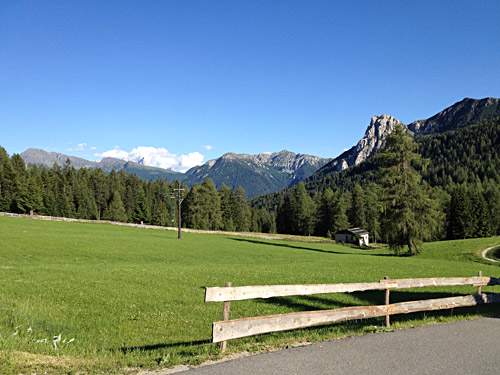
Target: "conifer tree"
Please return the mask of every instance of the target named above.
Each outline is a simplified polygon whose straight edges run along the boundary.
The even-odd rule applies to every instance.
[[[204,224],[208,230],[219,230],[221,226],[221,205],[220,198],[217,191],[216,187],[212,179],[208,178],[202,183],[201,188],[200,197],[203,205],[205,209],[204,216],[203,220]]]
[[[425,239],[429,238],[433,224],[433,205],[430,198],[421,183],[421,177],[415,168],[422,167],[423,163],[421,156],[415,152],[417,145],[402,125],[398,125],[392,134],[387,137],[385,148],[377,156],[377,160],[380,164],[379,175],[379,180],[384,187],[384,206],[385,210],[383,219],[389,246],[397,254],[401,254],[406,245],[408,249],[408,254],[414,255],[420,252],[420,245]]]
[[[329,188],[328,188],[322,192],[318,199],[317,209],[317,213],[318,221],[316,227],[316,231],[317,235],[322,236],[327,236],[329,232],[331,238],[331,234],[334,214],[334,206],[335,204],[333,191]]]
[[[7,212],[13,211],[14,199],[18,185],[18,178],[11,160],[6,151],[3,147],[0,147],[0,211]]]
[[[43,210],[43,201],[41,185],[41,179],[39,178],[29,177],[26,184],[22,186],[20,190],[17,195],[16,201],[17,207],[20,212],[24,214],[30,213],[30,211],[37,211]]]
[[[235,198],[233,190],[229,187],[224,184],[223,183],[219,190],[219,193],[221,205],[221,229],[225,231],[234,231],[235,229],[233,218],[233,207],[235,204]]]
[[[123,222],[127,222],[127,217],[126,212],[121,199],[119,191],[115,191],[112,195],[112,199],[109,205],[105,210],[102,219],[105,220]]]
[[[246,194],[244,189],[240,185],[236,190],[234,194],[233,206],[232,211],[232,216],[234,224],[235,230],[241,232],[246,232],[250,230],[250,225],[251,213],[250,208],[246,200]]]
[[[303,182],[299,182],[296,187],[293,197],[292,213],[294,216],[294,220],[295,224],[293,229],[295,234],[310,235],[313,233],[316,222],[316,208],[313,200],[306,190]]]
[[[290,192],[285,193],[280,195],[278,204],[277,208],[277,212],[276,223],[278,233],[294,233],[292,228],[293,224],[292,219],[293,221],[293,216],[292,212]]]
[[[337,193],[334,201],[332,222],[330,228],[330,238],[337,232],[351,227],[347,213],[349,208],[350,194],[346,193],[343,194]]]
[[[461,185],[452,192],[449,206],[448,217],[448,239],[462,239],[469,238],[471,234],[470,226],[473,219],[473,210],[468,192],[465,186]]]
[[[149,224],[151,220],[151,214],[146,196],[144,191],[141,186],[138,191],[138,197],[136,201],[134,210],[131,218],[134,223],[139,223],[143,222],[144,223]]]
[[[351,196],[351,203],[349,213],[349,220],[352,226],[367,229],[367,206],[365,198],[365,193],[363,189],[360,184],[356,183],[352,191]]]

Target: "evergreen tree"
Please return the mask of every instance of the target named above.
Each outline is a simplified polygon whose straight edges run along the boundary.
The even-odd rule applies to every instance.
[[[152,219],[151,221],[153,225],[166,226],[170,224],[169,221],[170,216],[168,210],[164,201],[160,200],[155,206],[152,215]]]
[[[351,196],[351,206],[349,212],[349,220],[352,226],[367,229],[367,207],[365,197],[365,193],[363,189],[360,184],[356,183],[352,191]]]
[[[314,232],[314,228],[316,223],[316,216],[315,218],[316,208],[313,200],[307,192],[303,183],[304,182],[299,182],[296,187],[295,190],[292,209],[292,213],[295,219],[295,224],[294,233],[299,234],[306,235],[310,235]]]
[[[370,183],[363,192],[365,192],[364,196],[366,205],[366,225],[365,229],[370,233],[370,241],[375,243],[380,240],[381,232],[380,217],[381,213],[380,196],[380,186],[374,183]]]
[[[475,192],[472,197],[471,202],[474,209],[475,220],[476,226],[475,231],[472,237],[488,237],[492,235],[492,227],[490,221],[488,209],[486,202],[482,193],[480,192]]]
[[[415,168],[422,167],[423,163],[422,158],[415,152],[417,145],[412,138],[401,125],[398,125],[392,134],[387,137],[385,149],[377,155],[377,161],[381,164],[379,179],[384,188],[385,205],[384,224],[389,245],[397,255],[401,253],[405,245],[408,246],[408,254],[413,255],[419,253],[422,241],[430,237],[430,228],[433,224],[433,205],[427,192],[422,186],[421,177]]]
[[[246,194],[244,189],[240,185],[236,190],[234,194],[233,206],[232,211],[232,217],[236,231],[242,232],[246,232],[250,230],[250,225],[251,213],[250,208],[246,200]]]
[[[102,219],[105,220],[123,222],[127,222],[128,217],[127,217],[125,209],[119,193],[118,191],[114,191],[112,195],[112,199],[109,206],[105,210]]]
[[[43,215],[52,216],[57,216],[57,205],[55,195],[55,185],[52,171],[42,167],[41,175],[43,192],[43,204],[44,208],[42,212]]]
[[[134,210],[131,218],[134,223],[139,223],[143,222],[144,223],[149,224],[151,220],[151,214],[144,190],[141,185],[138,192],[138,197],[136,201]]]
[[[90,186],[94,194],[94,198],[97,206],[97,219],[100,220],[107,206],[107,203],[110,196],[109,188],[109,184],[105,173],[102,169],[98,168],[92,171],[90,175]]]
[[[201,186],[201,192],[200,196],[203,203],[205,209],[203,222],[206,223],[207,230],[219,230],[221,226],[221,205],[220,198],[216,189],[214,182],[209,178],[204,181]]]
[[[219,193],[221,205],[221,229],[225,231],[234,231],[235,227],[233,219],[233,207],[235,204],[235,198],[233,190],[229,187],[224,184],[223,183],[219,190]]]
[[[293,218],[290,193],[289,192],[279,195],[279,200],[277,210],[276,218],[277,232],[286,234],[287,233],[293,233]]]
[[[182,219],[186,226],[194,229],[213,230],[219,230],[222,222],[221,203],[219,195],[216,189],[215,185],[211,179],[207,179],[201,185],[194,185],[188,193],[182,204]]]
[[[329,232],[331,237],[332,226],[334,215],[335,202],[334,195],[333,191],[329,188],[328,188],[322,192],[318,199],[317,207],[317,215],[318,221],[316,227],[316,234],[320,236],[328,236]]]
[[[473,222],[473,210],[469,195],[464,185],[458,187],[452,192],[450,202],[448,214],[448,239],[462,239],[469,238],[472,232],[470,229],[471,222]]]
[[[95,202],[94,196],[90,190],[89,185],[89,172],[87,168],[82,168],[78,170],[76,178],[78,184],[74,184],[73,187],[75,197],[76,207],[76,217],[82,219],[94,220],[97,219],[97,206]]]
[[[173,226],[173,223],[171,221],[171,217],[173,213],[169,212],[169,207],[171,206],[168,182],[164,181],[159,178],[154,184],[153,189],[152,196],[152,215],[151,222],[153,225],[168,226]]]
[[[0,147],[0,211],[5,212],[10,212],[14,210],[14,199],[18,186],[18,178],[11,160],[6,151],[3,147]]]
[[[41,186],[41,178],[29,177],[26,185],[22,186],[20,191],[18,192],[16,200],[17,207],[20,213],[26,214],[32,211],[37,211],[43,210],[43,200]]]
[[[493,183],[489,183],[485,185],[485,190],[484,194],[486,203],[487,201],[488,211],[488,215],[490,219],[490,224],[492,235],[500,235],[500,185]]]
[[[346,193],[342,194],[337,193],[337,194],[334,200],[333,215],[331,224],[329,232],[331,238],[337,232],[351,227],[347,213],[349,208],[350,194]]]

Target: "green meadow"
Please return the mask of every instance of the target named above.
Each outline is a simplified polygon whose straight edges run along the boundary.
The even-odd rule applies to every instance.
[[[182,364],[197,364],[222,357],[218,345],[210,343],[212,322],[221,319],[222,303],[204,303],[204,286],[222,286],[229,281],[235,286],[246,285],[356,282],[373,282],[388,276],[392,278],[474,276],[481,270],[484,276],[500,277],[500,266],[480,259],[480,250],[500,244],[500,237],[425,244],[422,254],[414,257],[394,257],[387,249],[358,249],[334,244],[270,240],[213,234],[183,233],[183,239],[178,241],[176,232],[86,223],[55,222],[18,218],[0,217],[0,374],[134,373],[142,369],[164,368]],[[384,304],[383,292],[360,293],[293,297],[235,302],[231,303],[231,318],[235,318],[359,305]],[[379,331],[383,318],[336,324],[234,340],[228,343],[228,353],[265,351],[301,343]],[[498,303],[474,308],[395,316],[392,320],[394,329],[498,313]],[[449,287],[391,292],[391,302],[475,293],[474,287]],[[483,292],[499,292],[500,287],[486,287]]]

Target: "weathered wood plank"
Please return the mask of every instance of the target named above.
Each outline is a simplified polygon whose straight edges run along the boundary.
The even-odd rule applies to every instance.
[[[301,312],[277,315],[238,319],[213,323],[213,342],[217,342],[267,333],[290,330],[324,324],[356,319],[371,318],[380,316],[446,309],[461,307],[472,306],[485,303],[500,302],[500,294],[474,295],[397,303],[377,306],[362,306],[350,307],[333,310],[328,310],[305,312]]]
[[[380,280],[380,282],[360,283],[322,284],[288,285],[265,285],[234,287],[230,288],[222,287],[206,287],[205,302],[218,302],[244,300],[250,299],[280,297],[286,296],[337,293],[348,293],[360,291],[392,289],[402,289],[426,287],[443,286],[473,285],[475,286],[500,285],[500,280],[496,278],[484,277],[456,277],[452,278],[430,278],[408,279]]]
[[[397,285],[391,282],[380,281],[382,282],[361,283],[327,284],[284,285],[265,285],[247,286],[227,288],[225,287],[206,287],[205,302],[217,302],[232,301],[252,299],[300,295],[307,295],[333,293],[349,293],[358,291],[377,290],[381,290],[389,288],[395,288]]]
[[[481,286],[492,285],[498,285],[500,284],[498,279],[489,277],[453,277],[449,278],[428,278],[406,279],[395,279],[391,280],[399,285],[394,289],[405,289],[412,288],[429,287],[450,286],[471,285],[476,286],[483,285]]]

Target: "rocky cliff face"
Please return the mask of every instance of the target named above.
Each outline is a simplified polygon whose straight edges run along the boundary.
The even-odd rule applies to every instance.
[[[393,132],[397,125],[403,125],[402,123],[391,116],[385,115],[381,115],[372,117],[370,124],[367,129],[363,138],[358,143],[355,148],[353,157],[354,161],[351,165],[356,165],[369,158],[374,155],[376,151],[380,149],[384,146],[386,137]]]
[[[321,168],[318,172],[320,174],[327,174],[333,171],[341,171],[347,168],[358,164],[371,157],[384,146],[386,137],[394,130],[397,125],[402,123],[394,118],[393,116],[386,115],[373,116],[363,138],[357,143],[357,145],[346,151]]]

